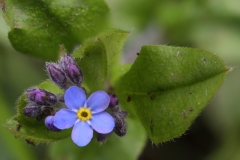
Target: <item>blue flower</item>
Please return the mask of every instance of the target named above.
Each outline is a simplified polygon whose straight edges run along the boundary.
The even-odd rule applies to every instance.
[[[74,143],[80,146],[86,146],[91,140],[93,136],[93,129],[99,133],[105,134],[110,133],[113,129],[115,125],[113,117],[111,115],[104,111],[108,106],[110,102],[110,99],[107,93],[103,91],[98,91],[91,94],[86,101],[86,96],[84,91],[80,87],[73,86],[66,90],[64,97],[65,103],[68,109],[62,109],[57,112],[54,117],[54,126],[60,129],[66,129],[70,128],[74,125],[72,132],[71,137]]]

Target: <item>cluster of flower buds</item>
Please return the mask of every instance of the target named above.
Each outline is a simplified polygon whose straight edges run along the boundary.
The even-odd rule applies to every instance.
[[[64,103],[63,95],[54,95],[54,94],[43,89],[37,88],[38,87],[33,87],[28,89],[25,92],[26,98],[27,96],[28,105],[23,108],[23,112],[25,116],[32,117],[36,117],[38,121],[39,120],[45,119],[45,124],[48,129],[55,132],[60,131],[60,130],[53,125],[53,116],[51,115],[54,115],[56,111],[54,110],[52,106],[56,104],[58,102],[62,102]],[[46,64],[46,70],[52,82],[54,83],[62,89],[65,90],[71,86],[73,85],[80,86],[83,80],[83,76],[82,72],[78,66],[77,65],[74,58],[71,56],[67,54],[65,54],[59,61],[58,63],[48,62]]]
[[[117,135],[121,137],[125,135],[127,130],[127,124],[125,120],[125,119],[128,114],[126,111],[122,111],[120,108],[120,105],[117,105],[112,108],[113,112],[113,117],[115,121],[115,126],[114,131]]]
[[[109,94],[110,100],[109,108],[111,109],[113,118],[114,118],[115,124],[114,130],[115,134],[121,137],[125,135],[127,130],[127,124],[125,120],[128,114],[127,111],[125,111],[121,110],[117,96],[114,94]],[[98,142],[102,143],[106,140],[107,136],[107,134],[98,134],[97,137]]]
[[[24,115],[28,116],[29,117],[36,117],[41,114],[41,107],[40,106],[33,103],[28,104],[24,109],[23,107],[23,111]]]
[[[48,62],[46,64],[46,69],[51,80],[57,85],[61,88],[65,90],[71,86],[74,85],[80,86],[83,80],[83,75],[81,70],[76,63],[73,57],[67,54],[65,54],[60,60],[58,63]]]
[[[23,114],[29,117],[37,117],[39,120],[39,117],[46,115],[47,117],[45,107],[53,105],[57,103],[57,98],[54,94],[43,89],[37,88],[38,87],[34,87],[27,89],[25,92],[26,98],[27,96],[28,105],[23,108]],[[47,113],[50,114],[52,113]]]
[[[48,106],[53,105],[57,103],[57,98],[54,94],[43,89],[38,89],[40,88],[32,87],[34,88],[30,88],[25,91],[26,97],[27,95],[27,100],[31,102],[33,102],[39,105],[44,105]]]
[[[128,114],[127,111],[125,111],[121,110],[117,96],[114,94],[109,94],[110,99],[110,103],[109,107],[110,107],[112,111],[112,115],[115,121],[115,126],[114,131],[117,135],[121,137],[125,135],[127,130],[127,124],[125,120],[125,118],[126,118]]]
[[[71,55],[65,54],[57,63],[49,62],[46,63],[46,70],[49,76],[49,77],[52,81],[54,83],[62,89],[66,91],[70,86],[75,85],[80,87],[83,80],[83,75],[81,70],[76,63],[74,58]],[[54,121],[54,116],[51,116],[55,114],[54,112],[52,115],[46,117],[45,122],[46,127],[50,130],[54,132],[57,132],[61,130],[59,129],[53,125]],[[64,100],[63,95],[58,95],[57,98],[59,102],[63,102],[64,104]]]

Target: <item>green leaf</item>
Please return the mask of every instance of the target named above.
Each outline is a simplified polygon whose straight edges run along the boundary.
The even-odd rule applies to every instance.
[[[109,135],[105,143],[104,143],[100,146],[97,141],[95,137],[91,140],[91,141],[87,146],[82,148],[77,146],[78,145],[74,144],[70,138],[62,141],[59,141],[51,145],[49,152],[49,159],[56,160],[63,159],[86,159],[91,160],[100,159],[104,159],[111,160],[109,159],[118,160],[122,160],[124,156],[124,160],[130,160],[137,159],[142,150],[145,145],[147,138],[146,140],[146,135],[142,126],[137,122],[131,119],[127,120],[128,125],[128,129],[127,134],[123,137],[119,137],[114,134]]]
[[[113,88],[121,76],[123,76],[131,67],[131,65],[129,64],[122,64],[120,65],[114,66],[111,70],[110,77],[110,81],[113,86]]]
[[[120,54],[122,50],[124,43],[129,33],[128,31],[120,30],[112,30],[105,32],[101,34],[97,37],[100,41],[101,40],[104,45],[106,51],[107,59],[107,67],[110,71],[111,69],[111,68],[118,65],[121,59],[121,54]]]
[[[62,139],[68,137],[70,134],[70,130],[65,130],[58,132],[53,132],[47,129],[44,123],[44,119],[40,121],[35,118],[28,117],[23,114],[22,110],[27,104],[26,100],[25,102],[26,97],[24,93],[19,99],[17,103],[17,115],[8,120],[5,125],[14,135],[16,137],[22,138],[34,143],[38,144],[39,143],[46,143]],[[39,85],[38,87],[41,88],[45,89],[53,93],[58,94],[63,92],[58,88],[58,87],[54,85],[48,80]],[[57,107],[59,106],[55,106],[53,107]]]
[[[89,91],[94,91],[103,89],[106,80],[107,74],[107,64],[106,53],[105,48],[103,44],[100,40],[93,40],[89,41],[82,47],[79,50],[84,57],[77,63],[80,67],[83,73],[84,77],[83,83],[82,85]],[[74,55],[77,59],[79,57],[75,55]],[[77,54],[78,51],[74,52]]]
[[[121,54],[124,43],[129,33],[129,32],[121,30],[113,30],[100,34],[99,38],[103,43],[105,47],[107,58],[107,71],[110,82],[109,86],[114,84],[114,80],[122,74],[126,72],[130,67],[129,66],[131,65],[120,65],[122,54]]]
[[[217,91],[223,82],[230,68],[226,67],[223,61],[216,56],[208,52],[200,50],[188,48],[163,46],[159,45],[160,46],[143,46],[139,55],[129,71],[119,79],[117,86],[117,94],[119,97],[121,104],[126,104],[125,108],[131,113],[137,115],[152,141],[156,143],[163,142],[182,135],[189,127],[194,120],[200,113],[208,103]],[[128,102],[126,102],[127,97],[130,97]]]
[[[73,0],[69,1],[61,0],[45,1],[47,0],[40,1],[22,0],[24,1],[10,0],[6,0],[4,5],[5,9],[3,13],[5,20],[11,29],[8,36],[11,43],[15,49],[23,53],[49,60],[56,60],[59,52],[59,45],[65,44],[64,45],[68,52],[72,52],[73,48],[85,40],[85,39],[95,35],[104,28],[107,14],[109,10],[107,6],[103,0]]]
[[[120,54],[122,49],[123,44],[128,34],[128,32],[120,30],[110,30],[99,35],[93,39],[92,39],[88,41],[80,48],[76,51],[75,51],[73,55],[74,57],[79,59],[78,65],[81,67],[84,77],[83,86],[85,86],[88,90],[92,92],[97,90],[104,89],[107,77],[110,77],[112,72],[111,71],[113,68],[119,65],[120,58]]]

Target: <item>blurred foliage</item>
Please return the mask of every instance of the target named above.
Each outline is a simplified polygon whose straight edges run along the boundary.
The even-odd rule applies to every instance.
[[[112,26],[131,31],[131,34],[125,46],[125,53],[133,53],[125,56],[124,62],[135,58],[140,49],[140,45],[147,44],[156,37],[154,44],[169,44],[200,48],[215,53],[228,63],[236,68],[231,72],[220,90],[212,101],[186,134],[173,142],[165,143],[156,147],[149,142],[139,159],[185,159],[214,159],[222,160],[229,159],[238,160],[240,156],[240,101],[239,97],[240,93],[240,72],[239,68],[240,64],[240,52],[239,48],[240,40],[240,12],[239,8],[240,2],[237,0],[230,0],[226,1],[222,0],[157,0],[133,0],[129,1],[125,0],[105,0],[111,10],[111,16],[110,18]],[[13,50],[13,49],[7,38],[7,33],[9,29],[0,15],[0,77],[1,113],[7,113],[5,118],[1,119],[2,124],[6,121],[9,114],[14,115],[14,108],[16,100],[26,88],[38,84],[44,80],[46,76],[43,70],[44,63],[42,61],[27,57]],[[6,130],[1,133],[0,155],[6,159],[16,159],[20,160],[33,159],[32,155],[38,152],[39,159],[44,159],[45,148],[38,147],[36,148],[27,146],[23,140],[15,139],[12,136],[5,128],[1,129]],[[154,33],[149,35],[149,28]],[[25,76],[27,72],[30,76]],[[137,49],[133,49],[134,45]]]

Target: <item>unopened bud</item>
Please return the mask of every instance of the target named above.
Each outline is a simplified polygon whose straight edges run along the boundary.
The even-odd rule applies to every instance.
[[[104,143],[106,140],[108,134],[104,134],[98,133],[97,135],[97,139],[100,144]]]
[[[30,88],[25,91],[27,92],[25,92],[28,99],[29,100],[33,102],[35,102],[40,105],[52,105],[56,103],[57,101],[57,97],[52,93],[42,89],[36,88]]]
[[[82,72],[78,66],[74,64],[70,64],[72,65],[69,65],[65,71],[68,78],[75,84],[81,84],[83,80],[83,76]]]
[[[117,105],[111,108],[114,116],[117,117],[123,118],[123,119],[127,117],[128,113],[127,111],[121,110],[120,105]]]
[[[114,107],[114,106],[118,105],[119,102],[117,96],[114,94],[109,94],[110,100],[110,104],[109,105],[110,107]]]
[[[119,117],[123,118],[123,119],[127,117],[128,113],[127,111],[120,110],[122,111],[118,112],[119,116]]]
[[[66,85],[67,79],[65,75],[65,74],[56,63],[46,63],[46,68],[49,76],[52,81],[58,85],[58,86],[63,87]]]
[[[29,103],[31,104],[29,104],[24,108],[23,109],[24,116],[25,115],[29,117],[35,117],[39,115],[40,113],[41,115],[41,110],[40,106],[33,104]]]
[[[75,84],[81,84],[83,80],[83,75],[81,70],[77,65],[74,59],[71,55],[66,54],[60,59],[59,64],[59,65],[61,68],[66,74],[69,79]]]
[[[66,54],[62,57],[61,58],[59,62],[59,64],[62,70],[65,71],[68,67],[68,66],[72,64],[76,64],[74,58],[70,55]]]
[[[46,127],[50,130],[54,132],[57,132],[62,131],[56,127],[55,127],[53,123],[54,123],[54,116],[48,116],[47,118],[46,116],[45,123]]]
[[[42,110],[41,114],[36,117],[36,120],[41,121],[47,117],[48,116],[54,114],[54,109],[51,107],[45,107],[43,108],[42,109]]]
[[[127,130],[127,125],[124,119],[120,117],[114,117],[115,123],[114,131],[117,135],[121,137],[125,135]]]
[[[64,99],[64,95],[63,94],[59,94],[57,95],[56,95],[59,102],[65,103],[63,102],[65,102]]]

